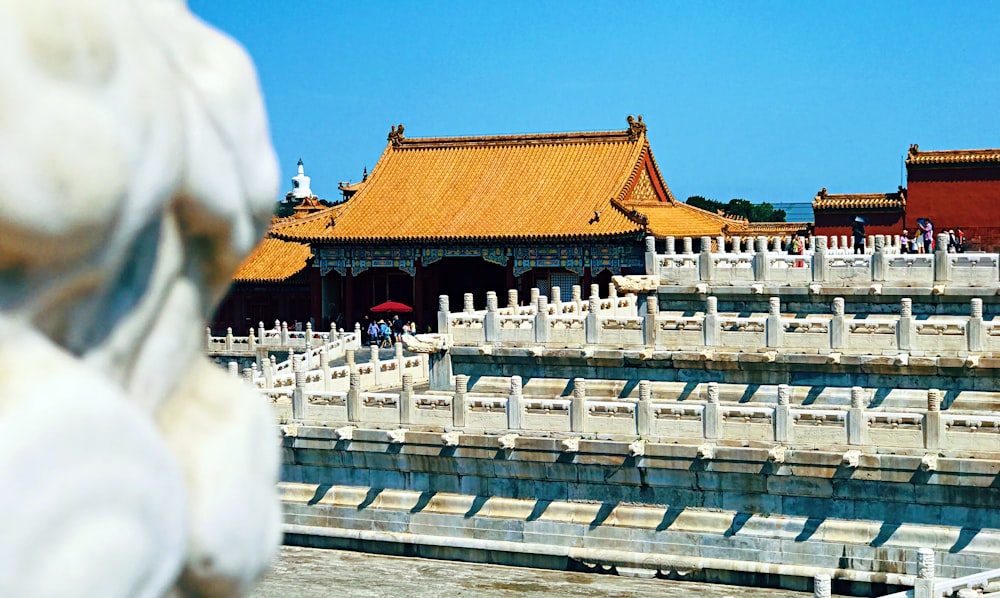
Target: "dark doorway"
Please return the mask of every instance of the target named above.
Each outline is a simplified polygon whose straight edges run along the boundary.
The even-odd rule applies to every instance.
[[[499,305],[506,305],[507,267],[487,262],[480,258],[462,257],[443,259],[423,269],[420,274],[424,275],[422,310],[419,322],[424,329],[427,323],[436,328],[438,301],[439,295],[446,294],[449,298],[449,307],[452,312],[458,312],[464,310],[464,293],[473,293],[476,309],[484,309],[488,290],[497,292]]]

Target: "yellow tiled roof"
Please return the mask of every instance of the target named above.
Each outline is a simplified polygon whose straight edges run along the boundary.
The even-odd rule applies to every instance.
[[[959,164],[986,163],[995,162],[1000,163],[1000,149],[941,150],[921,151],[917,144],[911,144],[906,161],[907,166],[916,165],[936,165]]]
[[[239,267],[233,277],[233,282],[280,282],[285,281],[305,268],[307,261],[312,255],[309,245],[295,242],[290,242],[272,238],[265,238],[247,257]]]
[[[771,236],[776,235],[784,236],[789,235],[793,235],[801,231],[807,230],[814,223],[808,222],[749,222],[745,226],[744,234],[753,235],[767,235]]]
[[[646,218],[647,232],[658,238],[664,238],[670,236],[678,238],[686,237],[717,236],[721,234],[741,234],[746,226],[745,222],[723,216],[681,202],[631,202],[624,205],[633,209]]]
[[[898,191],[893,193],[843,194],[828,194],[825,187],[816,195],[812,205],[814,210],[871,209],[903,209],[906,204],[906,191],[901,186]]]
[[[407,139],[394,129],[384,153],[362,189],[337,213],[328,210],[301,220],[278,223],[271,232],[276,237],[300,241],[359,242],[557,238],[585,238],[639,234],[645,229],[630,211],[621,209],[621,204],[637,175],[652,170],[660,200],[673,201],[651,155],[643,123],[632,121],[628,130],[607,132]]]

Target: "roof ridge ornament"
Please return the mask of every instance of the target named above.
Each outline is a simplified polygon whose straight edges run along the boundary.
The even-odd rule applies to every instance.
[[[639,136],[647,131],[647,127],[645,123],[643,123],[643,118],[641,114],[636,119],[631,115],[627,115],[627,122],[629,126],[628,132],[629,140],[633,141],[637,140]]]
[[[404,126],[401,122],[397,127],[393,125],[387,139],[394,147],[398,147],[404,139]]]

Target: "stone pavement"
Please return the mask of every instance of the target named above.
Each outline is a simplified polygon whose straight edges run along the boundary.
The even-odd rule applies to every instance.
[[[377,555],[336,550],[283,546],[279,557],[268,574],[251,594],[251,598],[282,598],[292,596],[303,598],[350,595],[354,598],[419,597],[464,597],[491,598],[514,595],[530,598],[557,596],[600,597],[613,596],[675,598],[700,596],[723,598],[808,598],[813,594],[764,588],[748,588],[704,583],[632,578],[609,575],[555,571]]]

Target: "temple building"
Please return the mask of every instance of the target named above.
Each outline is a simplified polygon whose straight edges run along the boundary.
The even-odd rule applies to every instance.
[[[824,187],[813,200],[815,233],[819,235],[851,235],[851,227],[856,217],[865,218],[867,235],[898,235],[905,229],[912,233],[918,228],[917,218],[931,219],[937,233],[960,228],[965,232],[967,250],[994,252],[1000,249],[1000,149],[922,151],[914,144],[909,148],[906,160],[907,187],[901,187],[894,193],[830,194]]]
[[[855,218],[860,217],[864,218],[866,235],[887,235],[900,234],[904,227],[904,215],[907,204],[907,190],[900,186],[895,193],[877,193],[831,194],[823,187],[815,197],[813,203],[815,234],[819,235],[851,237]]]
[[[906,161],[908,193],[904,226],[911,230],[916,228],[916,218],[929,218],[937,231],[962,228],[967,238],[967,247],[974,250],[994,252],[1000,249],[1000,149],[923,151],[915,144],[910,146]]]
[[[290,285],[301,280],[309,289],[308,311],[296,319],[312,318],[318,327],[337,321],[349,327],[373,306],[389,299],[413,306],[417,323],[433,323],[440,294],[448,294],[453,305],[460,306],[466,291],[482,298],[487,290],[505,296],[506,289],[517,289],[524,298],[536,287],[546,294],[557,285],[568,300],[572,285],[582,284],[586,295],[591,283],[609,284],[612,274],[644,272],[644,236],[715,236],[742,232],[747,223],[705,211],[675,200],[653,156],[642,119],[629,116],[626,130],[612,131],[465,137],[406,138],[403,126],[392,127],[385,150],[371,173],[361,183],[339,185],[346,201],[328,208],[305,196],[294,216],[275,221],[268,233],[270,243],[248,259],[235,282],[234,293],[253,285]],[[309,182],[301,167],[292,193],[307,193]],[[285,246],[302,257],[307,246],[312,258],[288,260],[280,256]],[[263,306],[268,301],[251,299],[252,293],[243,295],[242,304]],[[243,318],[253,320],[258,310],[246,306]],[[237,327],[242,326],[235,306],[230,312]],[[222,310],[214,322],[217,327],[225,323]],[[259,278],[258,268],[273,278]],[[283,316],[259,316],[263,321]]]

